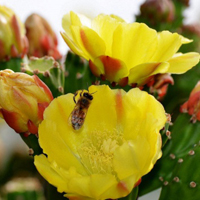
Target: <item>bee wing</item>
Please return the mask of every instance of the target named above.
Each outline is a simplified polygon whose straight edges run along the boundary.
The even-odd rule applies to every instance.
[[[79,105],[76,105],[69,117],[68,123],[70,123],[75,130],[77,130],[81,128],[85,120],[85,118],[87,113],[87,109],[80,109]]]

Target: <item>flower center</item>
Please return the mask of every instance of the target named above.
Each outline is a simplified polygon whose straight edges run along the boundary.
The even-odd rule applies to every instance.
[[[122,134],[116,130],[112,132],[112,133],[108,131],[95,131],[91,133],[90,134],[83,142],[81,146],[80,146],[78,150],[82,164],[83,164],[90,174],[99,173],[103,173],[103,174],[107,173],[114,174],[113,167],[113,162],[112,162],[115,149],[120,145],[123,143],[123,139]]]

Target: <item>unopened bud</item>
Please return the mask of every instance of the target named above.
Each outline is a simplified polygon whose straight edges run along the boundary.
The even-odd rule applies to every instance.
[[[49,104],[53,98],[50,90],[36,75],[30,76],[26,74],[22,73],[15,73],[10,70],[4,70],[0,72],[0,111],[1,115],[10,127],[14,129],[18,133],[22,133],[29,132],[35,134],[38,132],[38,127],[39,123],[43,120],[43,113],[45,109]]]
[[[47,56],[45,55],[51,56],[57,60],[61,58],[61,55],[58,50],[57,47],[58,41],[57,43],[57,38],[54,32],[48,22],[42,17],[37,14],[32,14],[27,18],[25,23],[26,31],[26,35],[28,39],[29,43],[29,50],[28,55],[31,56],[40,57]]]
[[[25,30],[24,26],[20,20],[11,9],[10,9],[5,6],[1,6],[0,4],[0,60],[3,60],[10,57],[22,57],[27,53],[28,47],[28,43],[27,39],[25,35]]]
[[[174,15],[175,11],[173,2],[170,0],[146,0],[141,6],[140,8],[141,14],[142,17],[149,20],[151,24],[154,24],[162,22],[172,22],[174,18]]]
[[[180,108],[180,112],[185,113],[187,113],[192,116],[191,118],[191,122],[195,123],[197,119],[199,122],[200,120],[200,80],[196,85],[195,87],[190,94],[189,99],[189,100],[184,103]]]
[[[150,88],[150,93],[155,94],[153,93],[157,93],[158,95],[158,100],[162,100],[166,94],[167,92],[168,86],[169,84],[173,85],[174,83],[174,81],[170,74],[166,74],[168,73],[164,74],[159,74],[154,76],[152,80],[148,83],[147,84]]]

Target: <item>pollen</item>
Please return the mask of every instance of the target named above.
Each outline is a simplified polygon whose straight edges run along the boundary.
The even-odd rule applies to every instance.
[[[108,131],[94,131],[84,140],[82,144],[79,148],[78,150],[80,158],[82,163],[90,174],[97,173],[104,173],[102,174],[108,173],[115,174],[113,170],[113,158],[115,149],[123,143],[122,135],[117,131],[110,132]]]

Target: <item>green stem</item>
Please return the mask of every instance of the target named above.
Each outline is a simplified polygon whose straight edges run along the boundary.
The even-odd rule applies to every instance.
[[[21,134],[20,135],[23,140],[27,145],[29,148],[33,149],[33,156],[35,155],[39,155],[43,153],[41,147],[39,146],[38,139],[36,136],[37,135],[32,134],[28,136],[23,136],[25,135]]]

